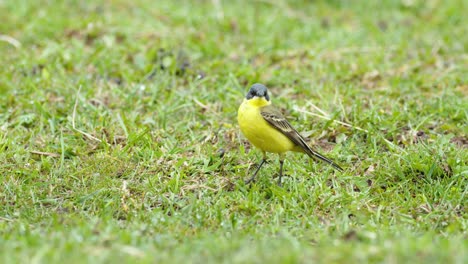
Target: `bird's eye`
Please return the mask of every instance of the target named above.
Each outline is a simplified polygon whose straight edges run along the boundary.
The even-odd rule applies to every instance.
[[[250,99],[254,97],[255,95],[256,97],[256,95],[255,91],[250,90],[247,94],[246,97],[248,99]]]

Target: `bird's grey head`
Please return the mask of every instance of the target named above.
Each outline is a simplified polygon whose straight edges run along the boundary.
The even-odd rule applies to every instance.
[[[262,84],[258,83],[254,84],[253,84],[250,89],[246,96],[246,99],[251,99],[256,96],[260,98],[263,97],[268,101],[270,101],[269,94],[268,96],[268,91],[267,87]]]

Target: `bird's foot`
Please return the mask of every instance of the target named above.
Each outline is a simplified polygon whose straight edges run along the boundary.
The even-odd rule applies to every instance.
[[[250,178],[244,181],[245,184],[248,185],[253,182],[254,182],[255,179],[253,178],[254,177]]]
[[[278,182],[277,180],[277,185],[280,187],[282,187],[282,175],[279,175]]]

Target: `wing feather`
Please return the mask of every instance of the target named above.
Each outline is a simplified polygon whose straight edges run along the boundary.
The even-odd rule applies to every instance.
[[[288,137],[292,141],[297,145],[301,147],[311,158],[317,158],[329,164],[337,170],[342,171],[343,169],[337,164],[331,160],[314,150],[307,144],[305,140],[292,126],[284,117],[278,110],[271,106],[266,106],[261,109],[261,114],[264,119],[271,125],[276,129]]]

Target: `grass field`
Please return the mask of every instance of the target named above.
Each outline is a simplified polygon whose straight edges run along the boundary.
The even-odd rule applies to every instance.
[[[218,1],[122,1],[22,1],[0,0],[0,216],[0,263],[357,263],[468,263],[468,99],[468,28],[466,22],[467,1],[418,0],[384,1]],[[273,103],[282,109],[293,125],[311,139],[315,147],[345,167],[343,174],[298,154],[288,154],[282,188],[276,185],[278,165],[275,155],[262,170],[257,181],[248,187],[243,182],[253,171],[262,154],[250,146],[238,129],[236,111],[251,83],[262,82],[270,88]]]

